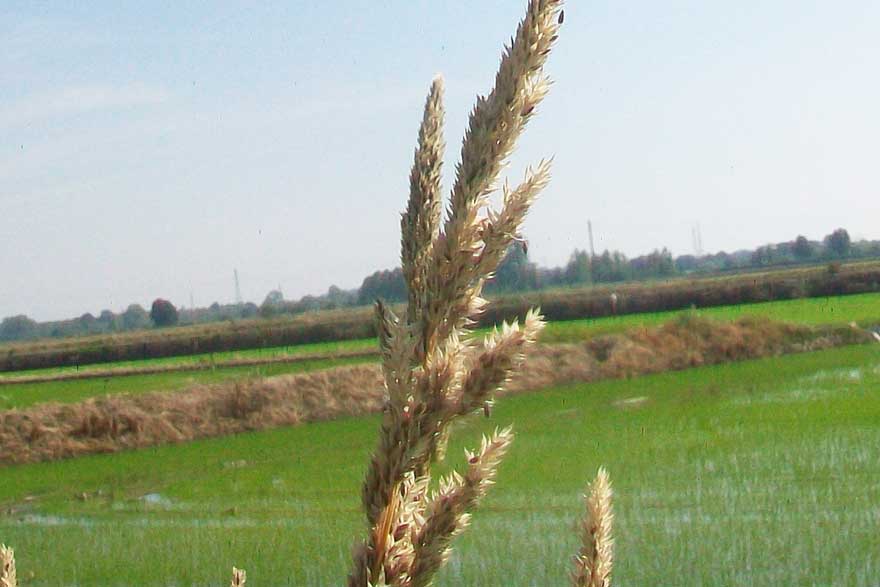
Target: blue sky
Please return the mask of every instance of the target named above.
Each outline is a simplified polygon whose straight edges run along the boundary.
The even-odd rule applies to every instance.
[[[443,72],[447,87],[448,180],[474,96],[489,89],[502,45],[513,31],[524,1],[341,1],[330,3],[264,2],[70,3],[4,2],[0,15],[0,316],[25,313],[39,319],[68,317],[167,297],[180,306],[233,300],[233,268],[239,269],[244,297],[257,302],[279,284],[288,298],[325,291],[331,284],[355,288],[367,273],[397,264],[399,212],[405,206],[408,170],[425,92],[434,74]],[[535,206],[525,228],[534,261],[561,265],[575,247],[587,247],[586,221],[592,218],[598,245],[637,254],[665,245],[677,253],[691,252],[691,227],[699,222],[706,251],[731,250],[792,238],[800,233],[816,239],[843,225],[855,236],[880,238],[877,153],[880,134],[880,43],[875,39],[880,3],[865,1],[819,2],[570,2],[560,43],[547,68],[556,83],[508,168],[516,179],[527,164],[555,155],[553,184]]]

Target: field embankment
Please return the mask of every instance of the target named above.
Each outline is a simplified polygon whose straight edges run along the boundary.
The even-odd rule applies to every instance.
[[[9,464],[66,458],[89,453],[109,452],[371,413],[381,409],[383,393],[379,365],[356,365],[300,374],[199,386],[180,391],[99,397],[72,404],[48,403],[0,412],[0,463]],[[871,337],[862,331],[848,327],[811,328],[748,318],[730,324],[685,315],[677,320],[653,329],[639,329],[623,334],[602,336],[579,344],[538,346],[531,355],[528,367],[508,388],[513,393],[559,384],[617,378],[870,341]]]
[[[335,362],[354,359],[365,359],[378,358],[379,354],[377,350],[348,350],[320,353],[305,353],[271,356],[267,357],[235,358],[216,361],[182,362],[172,362],[159,364],[116,367],[96,368],[92,369],[0,377],[0,386],[94,379],[100,379],[114,377],[128,377],[160,374],[270,365],[301,364],[322,361]]]
[[[665,282],[635,283],[580,289],[539,292],[496,298],[481,319],[482,327],[522,316],[532,306],[540,306],[547,319],[553,321],[603,317],[614,314],[609,298],[612,291],[618,294],[617,314],[630,314],[684,309],[694,306],[700,308],[820,296],[845,295],[880,291],[880,263],[859,263],[844,266],[834,271],[818,267],[699,279],[676,279]],[[368,308],[319,312],[272,320],[254,320],[136,332],[114,335],[0,345],[0,372],[150,359],[155,358],[307,344],[311,343],[372,338],[376,336],[372,310]]]

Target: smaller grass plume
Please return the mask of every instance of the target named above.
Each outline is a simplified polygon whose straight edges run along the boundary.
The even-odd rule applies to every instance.
[[[0,587],[17,587],[16,571],[14,555],[13,549],[8,547],[4,544],[0,544]]]

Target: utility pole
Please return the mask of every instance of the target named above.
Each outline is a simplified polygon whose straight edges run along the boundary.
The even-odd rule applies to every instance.
[[[695,255],[699,257],[703,255],[703,249],[700,226],[698,222],[692,228],[692,244]]]
[[[590,220],[588,220],[588,233],[589,239],[590,253],[591,259],[595,257],[595,253],[593,233],[592,224]]]
[[[240,288],[239,276],[237,270],[238,269],[234,269],[235,294],[235,299],[236,305],[242,305],[243,301]]]

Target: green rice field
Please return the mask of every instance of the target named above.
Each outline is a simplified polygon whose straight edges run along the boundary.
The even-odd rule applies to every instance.
[[[581,491],[601,464],[608,468],[615,486],[616,538],[615,585],[709,586],[877,586],[880,576],[880,345],[863,345],[614,381],[567,386],[500,400],[491,420],[475,418],[457,430],[448,454],[452,464],[462,463],[462,447],[474,445],[483,431],[512,423],[518,436],[493,489],[456,548],[436,585],[524,586],[565,585],[576,543],[575,524],[581,512]],[[123,453],[5,468],[0,471],[0,540],[16,547],[21,584],[32,586],[228,585],[231,565],[247,568],[249,585],[343,585],[352,544],[365,530],[357,496],[367,457],[375,442],[378,418],[369,416]]]

